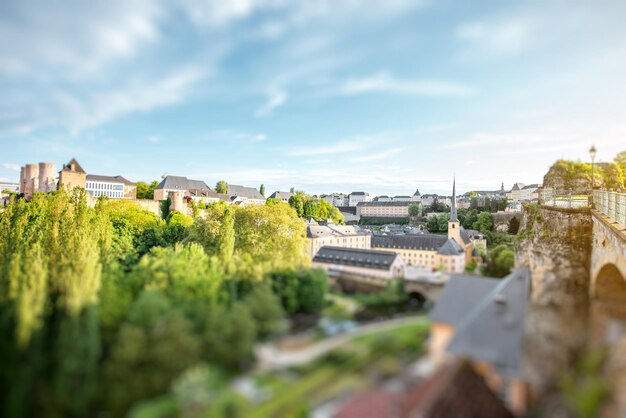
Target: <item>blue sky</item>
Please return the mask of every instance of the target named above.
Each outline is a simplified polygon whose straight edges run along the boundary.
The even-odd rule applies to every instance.
[[[374,194],[409,194],[415,191],[448,193],[454,172],[460,190],[511,187],[513,182],[539,182],[550,164],[558,158],[587,159],[589,145],[596,143],[599,160],[609,161],[626,143],[626,1],[553,1],[351,0],[186,0],[170,1],[44,2],[4,0],[0,6],[0,180],[18,180],[20,164],[49,160],[59,165],[75,156],[90,174],[123,175],[134,181],[158,179],[164,173],[202,179],[212,186],[218,179],[257,187],[264,182],[269,192],[294,186],[312,193],[364,190]]]

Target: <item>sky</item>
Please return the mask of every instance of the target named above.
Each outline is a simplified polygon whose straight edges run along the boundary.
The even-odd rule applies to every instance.
[[[609,161],[626,146],[626,1],[571,1],[337,0],[159,0],[58,1],[3,0],[0,4],[0,181],[18,181],[20,165],[46,161],[61,165],[75,157],[89,174],[122,175],[133,181],[159,180],[164,173],[204,180],[211,186],[218,180],[258,187],[263,182],[268,192],[294,187],[315,194],[363,190],[373,194],[449,193],[454,174],[460,191],[511,188],[514,182],[537,183],[556,159],[589,160],[588,150],[592,143],[598,148],[598,161]]]

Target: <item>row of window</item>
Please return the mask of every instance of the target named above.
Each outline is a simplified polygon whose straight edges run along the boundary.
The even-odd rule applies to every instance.
[[[124,193],[119,191],[97,190],[88,190],[88,192],[91,196],[98,197],[104,196],[112,198],[122,198],[124,197]]]
[[[123,184],[113,184],[109,183],[93,182],[86,182],[86,189],[89,190],[109,190],[122,191],[125,189],[124,188]]]

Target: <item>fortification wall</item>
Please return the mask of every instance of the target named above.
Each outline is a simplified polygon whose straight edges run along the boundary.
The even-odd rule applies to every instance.
[[[525,376],[535,394],[540,396],[555,388],[565,372],[569,369],[579,352],[586,345],[589,314],[589,289],[592,236],[592,220],[589,210],[573,210],[528,206],[524,208],[519,235],[515,266],[529,268],[532,279],[531,299],[526,322],[526,336],[523,361]]]

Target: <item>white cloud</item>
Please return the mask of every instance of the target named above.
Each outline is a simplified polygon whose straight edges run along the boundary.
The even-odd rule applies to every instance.
[[[489,52],[499,54],[508,54],[521,52],[528,47],[532,39],[535,24],[532,20],[523,18],[494,22],[476,22],[466,23],[459,26],[456,31],[457,38],[475,45]]]
[[[204,137],[207,140],[219,141],[242,142],[262,142],[267,141],[268,138],[267,135],[260,133],[253,133],[236,131],[228,129],[222,129],[205,134]]]
[[[52,73],[65,79],[79,77],[89,73],[101,73],[106,66],[121,58],[129,58],[137,53],[142,45],[158,41],[160,37],[158,25],[165,14],[164,9],[158,2],[140,0],[131,2],[120,0],[112,0],[103,3],[73,2],[64,5],[69,10],[64,10],[57,5],[47,2],[38,2],[37,6],[28,2],[15,2],[7,4],[10,11],[0,16],[0,70],[13,75],[29,72],[40,78]],[[41,71],[42,66],[48,66],[46,73]]]
[[[313,147],[307,147],[292,149],[288,153],[293,156],[313,156],[337,154],[355,151],[363,149],[364,145],[362,142],[357,140],[358,141],[343,141],[327,145],[317,145]]]
[[[268,116],[277,108],[282,106],[287,101],[288,95],[287,93],[281,90],[275,90],[270,93],[268,98],[266,102],[262,106],[256,110],[255,115],[258,117],[263,117]]]
[[[70,131],[75,134],[85,129],[97,126],[124,115],[135,112],[148,111],[155,108],[177,103],[185,99],[192,91],[191,87],[207,75],[198,68],[184,68],[172,73],[161,79],[149,81],[144,83],[114,90],[95,93],[86,98],[79,98],[63,91],[56,94],[56,99],[61,108],[59,119],[59,123],[67,126]]]
[[[400,148],[393,148],[388,150],[380,152],[373,153],[353,158],[352,161],[359,162],[369,162],[374,161],[383,160],[395,155],[399,154],[403,150]]]
[[[147,141],[151,143],[155,143],[160,142],[160,138],[157,136],[156,136],[152,135],[154,136],[149,136],[147,139]]]
[[[20,167],[18,164],[10,163],[2,163],[0,166],[1,167],[8,170],[18,172],[20,171]]]
[[[339,94],[350,95],[366,93],[390,93],[411,95],[424,96],[444,97],[453,96],[465,96],[472,93],[472,88],[465,84],[445,81],[429,80],[403,80],[397,79],[384,72],[380,72],[369,77],[349,79],[339,87]]]

